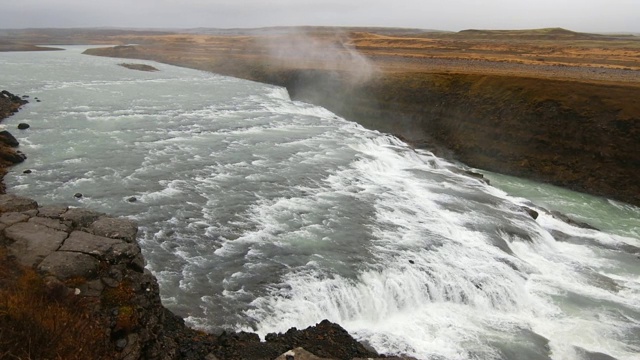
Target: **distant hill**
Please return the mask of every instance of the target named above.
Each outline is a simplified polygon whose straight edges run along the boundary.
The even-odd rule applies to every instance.
[[[175,32],[193,34],[216,35],[242,35],[246,36],[267,35],[284,35],[298,33],[310,33],[317,34],[343,32],[364,32],[381,35],[396,36],[419,35],[433,33],[449,33],[451,32],[429,29],[407,28],[383,27],[341,27],[319,26],[278,26],[276,27],[250,28],[233,28],[229,29],[209,28],[177,29]]]
[[[463,30],[455,34],[456,37],[475,38],[505,38],[520,39],[524,40],[529,39],[566,40],[590,40],[605,39],[611,36],[606,35],[585,33],[577,32],[561,28],[544,28],[540,29],[514,30],[479,30],[475,29]]]

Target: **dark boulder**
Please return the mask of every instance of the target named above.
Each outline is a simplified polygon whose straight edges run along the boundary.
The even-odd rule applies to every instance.
[[[29,124],[25,123],[19,123],[17,127],[18,129],[23,130],[27,129],[31,126]]]
[[[81,193],[76,193],[75,192],[74,197],[79,199],[83,197],[83,194]]]
[[[557,211],[551,211],[550,213],[553,217],[558,219],[570,225],[575,226],[581,228],[593,230],[599,230],[598,228],[594,227],[589,224],[582,222],[576,220],[571,218],[568,216]]]
[[[9,132],[5,130],[4,131],[0,131],[0,142],[12,147],[15,147],[19,146],[19,143],[15,137]]]
[[[28,169],[27,169],[23,171],[23,174],[31,174],[32,172],[32,170]]]
[[[339,324],[332,323],[327,320],[324,320],[314,326],[309,327],[303,330],[299,330],[292,328],[283,334],[269,334],[265,339],[267,343],[276,343],[285,344],[288,349],[302,347],[311,351],[319,357],[344,359],[351,359],[357,357],[378,357],[378,354],[373,351],[369,350],[363,345],[357,341],[343,328]]]
[[[484,178],[484,176],[483,174],[468,170],[465,170],[463,173],[471,177],[475,178],[488,185],[490,185],[490,181],[488,179]]]
[[[7,148],[3,150],[5,151],[0,151],[0,159],[15,164],[23,162],[26,158],[24,154],[20,152],[10,148]]]
[[[522,207],[523,210],[530,216],[531,216],[534,220],[538,218],[539,214],[538,212],[528,207]]]
[[[28,101],[23,99],[19,96],[11,93],[8,91],[4,90],[0,92],[0,98],[7,99],[14,103],[23,105],[27,103],[28,103]]]

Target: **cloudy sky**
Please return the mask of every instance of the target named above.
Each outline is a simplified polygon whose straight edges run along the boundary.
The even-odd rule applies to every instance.
[[[0,28],[53,27],[99,27],[103,26],[179,28],[210,27],[222,28],[303,25],[372,26],[407,27],[448,30],[477,29],[517,29],[551,27],[562,27],[577,31],[610,32],[640,32],[640,0],[341,0],[145,0],[0,0]]]

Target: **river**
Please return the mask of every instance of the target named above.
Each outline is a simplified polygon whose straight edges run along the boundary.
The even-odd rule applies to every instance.
[[[317,106],[289,100],[286,89],[143,60],[159,72],[142,72],[117,66],[122,60],[81,55],[85,47],[71,46],[60,52],[0,53],[0,78],[7,91],[30,95],[31,104],[2,124],[17,136],[28,161],[12,169],[5,179],[9,192],[34,198],[41,204],[68,204],[136,219],[140,224],[139,240],[149,268],[159,278],[163,303],[194,326],[210,331],[249,330],[264,334],[312,325],[325,318],[338,323],[359,339],[383,353],[399,353],[430,359],[638,359],[640,345],[640,208],[499,174],[487,174],[496,188],[464,173],[467,168],[423,150],[415,150],[393,136],[366,129]],[[599,231],[570,226],[542,210],[559,210],[603,230]],[[522,209],[526,205],[541,212],[536,221]],[[32,126],[23,131],[14,129],[20,121]]]

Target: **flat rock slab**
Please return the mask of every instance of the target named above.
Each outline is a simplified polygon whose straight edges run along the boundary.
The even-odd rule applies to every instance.
[[[95,221],[105,214],[81,208],[70,208],[64,213],[59,217],[64,221],[71,221],[75,228],[84,228],[88,227]]]
[[[59,220],[53,218],[43,217],[33,217],[29,219],[29,223],[39,224],[56,230],[68,232],[71,231],[71,222],[63,222]]]
[[[38,209],[38,217],[44,217],[56,219],[60,219],[61,215],[64,213],[68,211],[68,207],[64,206],[43,206]]]
[[[0,197],[0,213],[11,212],[20,212],[37,209],[38,205],[36,201],[31,199],[10,194],[2,194]]]
[[[29,223],[18,223],[9,227],[4,230],[5,237],[12,242],[8,247],[10,253],[14,256],[19,263],[25,266],[32,267],[36,265],[51,253],[57,250],[68,236],[66,232],[55,230],[39,224]]]
[[[125,241],[93,235],[85,232],[77,231],[73,231],[60,249],[62,251],[78,252],[100,256],[111,251],[111,249],[119,244],[124,244]]]
[[[114,218],[105,216],[98,219],[90,225],[89,230],[94,235],[117,239],[121,239],[131,243],[135,241],[137,235],[138,229],[137,223],[135,221],[124,218]]]
[[[39,271],[50,274],[61,280],[79,277],[86,279],[91,279],[95,277],[97,273],[99,265],[99,261],[90,255],[75,252],[57,251],[52,253],[43,260],[38,267]]]
[[[26,222],[29,218],[29,216],[25,214],[17,212],[8,212],[10,213],[5,213],[1,215],[0,216],[0,223],[7,226],[10,226],[20,222]]]
[[[114,239],[98,236],[80,231],[73,231],[65,241],[60,251],[78,252],[93,255],[105,260],[112,260],[125,258],[133,259],[140,254],[140,248],[135,244],[128,243],[119,239]]]

